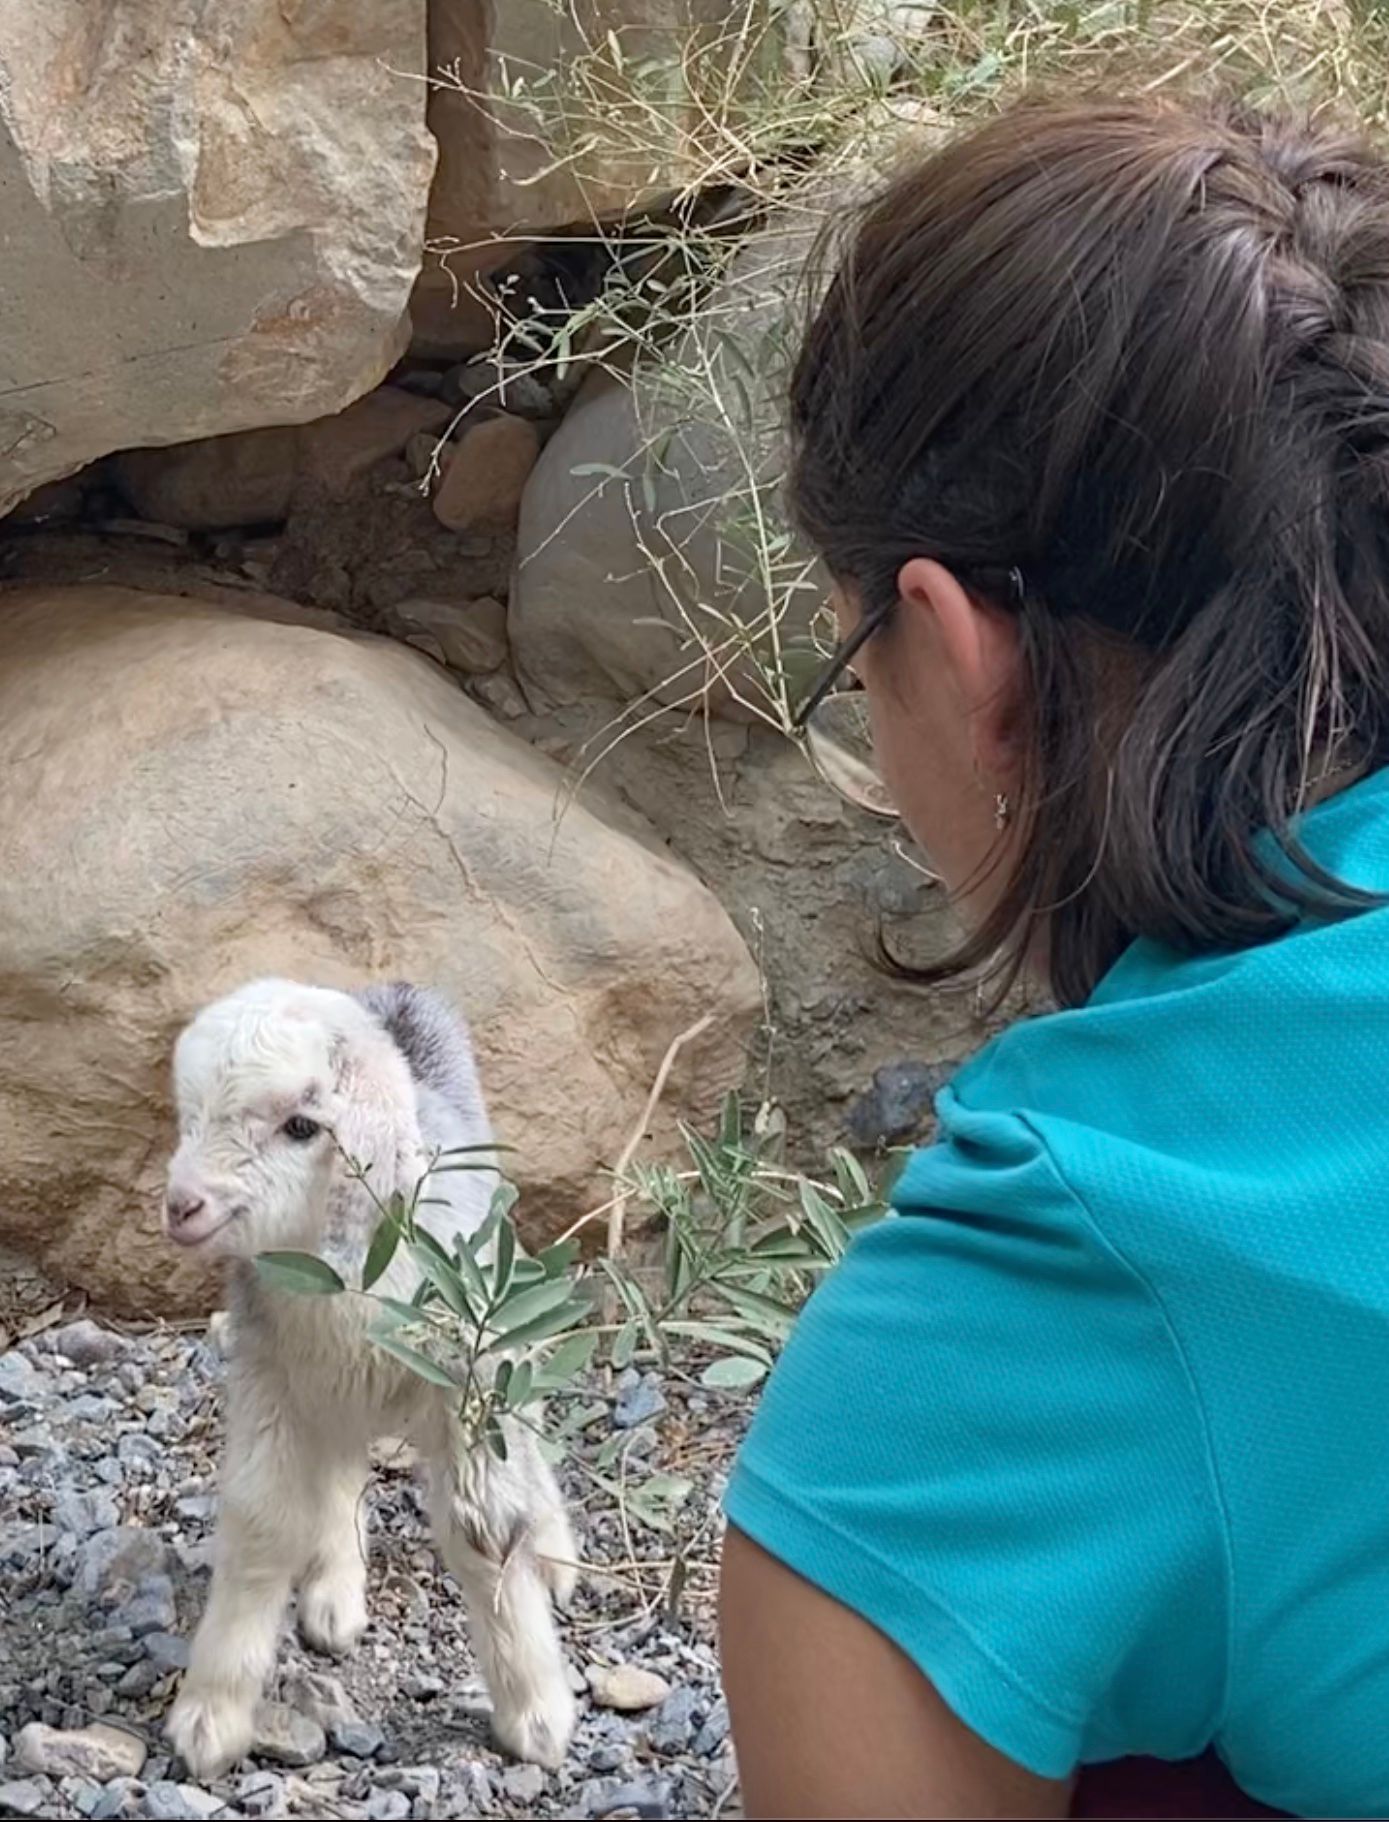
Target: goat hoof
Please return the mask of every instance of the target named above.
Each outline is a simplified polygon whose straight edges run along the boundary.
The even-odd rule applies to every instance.
[[[512,1757],[556,1771],[563,1762],[575,1727],[576,1705],[566,1683],[557,1686],[546,1696],[527,1706],[497,1707],[494,1712],[492,1729],[498,1745]]]
[[[194,1779],[203,1783],[215,1778],[248,1754],[254,1737],[253,1707],[222,1696],[186,1691],[179,1695],[166,1722],[165,1736]]]
[[[302,1639],[313,1649],[334,1658],[348,1655],[358,1642],[368,1623],[364,1593],[357,1578],[325,1578],[307,1583],[300,1591],[298,1601],[298,1626]]]

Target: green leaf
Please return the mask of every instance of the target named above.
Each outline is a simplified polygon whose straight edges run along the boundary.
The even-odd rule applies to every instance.
[[[839,1259],[849,1244],[849,1234],[840,1218],[812,1183],[803,1179],[799,1185],[800,1201],[807,1221],[829,1257]]]
[[[636,1320],[629,1318],[620,1328],[614,1338],[611,1349],[611,1358],[613,1366],[619,1370],[623,1370],[630,1364],[635,1352],[639,1331]]]
[[[544,1269],[539,1261],[521,1254],[516,1259],[512,1274],[512,1284],[518,1286],[525,1286],[542,1281],[545,1277]]]
[[[418,1376],[433,1384],[457,1390],[457,1381],[420,1350],[402,1341],[391,1331],[373,1326],[368,1331],[368,1337],[375,1345],[398,1360]]]
[[[527,1359],[516,1363],[502,1395],[505,1408],[509,1411],[515,1411],[523,1406],[533,1394],[534,1369]]]
[[[504,1220],[511,1215],[519,1200],[519,1191],[516,1185],[506,1180],[502,1180],[495,1189],[489,1207],[489,1219]]]
[[[784,1341],[789,1335],[797,1313],[793,1307],[724,1280],[719,1280],[709,1288],[722,1297],[739,1314],[747,1318],[759,1332],[778,1341]]]
[[[483,1439],[486,1446],[497,1460],[504,1463],[508,1458],[508,1448],[505,1435],[499,1422],[495,1416],[489,1415],[483,1428]]]
[[[437,1155],[442,1158],[479,1154],[507,1153],[514,1152],[515,1148],[506,1144],[489,1141],[442,1149]]]
[[[426,1235],[420,1230],[415,1241],[408,1245],[409,1254],[423,1275],[438,1293],[445,1304],[457,1315],[471,1320],[475,1318],[462,1278],[455,1264],[432,1237]]]
[[[479,1313],[477,1320],[481,1320],[490,1303],[489,1291],[477,1256],[479,1242],[483,1242],[483,1229],[479,1229],[477,1234],[467,1238],[461,1238],[456,1242],[454,1252],[454,1264],[467,1289],[469,1297]]]
[[[505,1333],[556,1307],[572,1295],[572,1287],[564,1280],[543,1280],[538,1283],[515,1292],[493,1311],[488,1325],[498,1333]]]
[[[502,1219],[499,1224],[494,1262],[492,1300],[493,1304],[501,1304],[505,1298],[510,1285],[516,1257],[516,1235],[514,1227],[509,1220]]]
[[[271,1251],[256,1255],[255,1267],[262,1280],[268,1285],[278,1290],[307,1295],[335,1295],[347,1289],[344,1281],[330,1265],[314,1255],[290,1251]]]
[[[388,1212],[377,1226],[370,1242],[362,1272],[362,1290],[367,1291],[380,1279],[392,1261],[401,1237],[401,1222],[393,1212]]]
[[[378,1312],[375,1321],[383,1321],[389,1317],[389,1326],[429,1323],[434,1319],[425,1315],[417,1305],[379,1294],[372,1296]]]
[[[535,1317],[530,1321],[507,1330],[496,1340],[488,1344],[489,1350],[500,1347],[517,1348],[530,1345],[577,1326],[592,1314],[592,1305],[586,1298],[576,1297],[556,1308]]]
[[[736,1090],[730,1090],[725,1098],[721,1113],[719,1143],[727,1149],[735,1148],[741,1143],[743,1124],[742,1100]]]
[[[624,470],[609,463],[597,462],[587,462],[574,465],[569,470],[572,477],[583,478],[597,476],[620,480],[625,478]]]
[[[842,1199],[846,1207],[867,1204],[872,1200],[870,1185],[861,1164],[852,1154],[842,1147],[836,1147],[830,1152],[831,1160]]]
[[[700,1374],[700,1384],[712,1389],[733,1390],[749,1388],[762,1380],[769,1369],[764,1363],[738,1355],[730,1355],[710,1363]]]
[[[667,1321],[665,1326],[668,1332],[709,1342],[729,1349],[765,1366],[770,1366],[772,1357],[770,1351],[760,1342],[729,1328],[710,1322],[691,1320]]]
[[[574,1333],[561,1340],[547,1356],[541,1360],[535,1372],[534,1381],[536,1388],[548,1390],[562,1386],[588,1366],[595,1352],[599,1338],[596,1332],[590,1330]]]
[[[577,1237],[557,1242],[542,1250],[537,1259],[547,1279],[554,1278],[567,1271],[580,1254],[581,1244]]]

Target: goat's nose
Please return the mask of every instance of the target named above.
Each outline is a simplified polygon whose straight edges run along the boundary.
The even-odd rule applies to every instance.
[[[191,1191],[170,1189],[166,1196],[166,1214],[171,1228],[182,1227],[205,1208],[205,1198]]]

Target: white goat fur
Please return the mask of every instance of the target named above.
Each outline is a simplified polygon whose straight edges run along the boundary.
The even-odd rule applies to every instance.
[[[566,1604],[574,1586],[575,1545],[558,1489],[529,1432],[509,1425],[507,1462],[465,1445],[450,1396],[400,1367],[365,1338],[372,1306],[360,1296],[310,1297],[269,1289],[251,1264],[258,1251],[316,1251],[354,1284],[380,1211],[345,1166],[343,1154],[366,1168],[375,1197],[410,1192],[441,1150],[491,1141],[466,1029],[436,996],[404,986],[370,988],[358,996],[281,981],[259,981],[207,1008],[181,1035],[174,1061],[181,1141],[170,1166],[170,1234],[231,1259],[227,1432],[211,1595],[167,1729],[171,1742],[195,1776],[211,1777],[245,1754],[253,1739],[253,1713],[274,1662],[279,1625],[292,1588],[297,1586],[299,1630],[312,1646],[336,1655],[351,1650],[367,1623],[365,1490],[370,1442],[380,1434],[407,1435],[428,1463],[436,1544],[466,1598],[471,1634],[493,1703],[495,1735],[510,1753],[552,1767],[561,1761],[572,1732],[575,1711],[550,1602]],[[496,1179],[492,1172],[459,1171],[431,1178],[425,1224],[445,1246],[483,1223]],[[418,1281],[402,1251],[377,1289],[408,1298]],[[318,1123],[320,1135],[306,1142],[283,1132],[292,1115]],[[199,1211],[178,1231],[178,1214]]]

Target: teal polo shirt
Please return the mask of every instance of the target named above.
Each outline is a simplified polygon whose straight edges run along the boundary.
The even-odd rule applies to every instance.
[[[1259,948],[1191,957],[1139,941],[1082,1008],[1018,1024],[984,1049],[939,1098],[939,1140],[913,1157],[895,1192],[896,1214],[865,1233],[809,1302],[767,1387],[726,1495],[732,1524],[897,1642],[974,1732],[1045,1777],[1127,1754],[1183,1759],[1213,1746],[1248,1793],[1274,1807],[1310,1815],[1389,1815],[1389,908],[1311,923]],[[1389,775],[1381,771],[1307,813],[1299,830],[1309,852],[1347,882],[1389,893]]]

